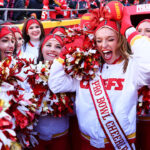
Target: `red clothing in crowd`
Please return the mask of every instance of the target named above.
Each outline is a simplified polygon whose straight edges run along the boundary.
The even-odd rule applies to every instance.
[[[4,6],[4,0],[0,0],[0,6]]]
[[[64,0],[54,0],[54,2],[56,5],[55,7],[54,5],[54,10],[56,11],[49,11],[49,15],[51,19],[56,19],[58,14],[59,16],[60,14],[63,18],[67,18],[70,17],[70,12],[66,11],[62,11],[60,10],[65,10],[70,8],[68,7],[66,1]],[[43,9],[51,9],[49,6],[49,0],[43,0]],[[47,15],[45,14],[43,15],[42,13],[43,17],[42,15],[42,20],[47,19]]]

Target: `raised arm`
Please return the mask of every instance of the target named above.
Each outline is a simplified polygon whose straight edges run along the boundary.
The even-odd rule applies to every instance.
[[[59,58],[57,59],[55,59],[50,70],[50,76],[48,82],[49,87],[54,93],[67,92],[75,92],[76,90],[76,85],[80,83],[76,80],[72,78],[70,77],[72,76],[67,75],[64,70],[63,66],[62,62],[63,64],[63,59]]]

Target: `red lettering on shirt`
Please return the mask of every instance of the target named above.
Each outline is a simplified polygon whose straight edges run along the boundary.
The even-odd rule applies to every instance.
[[[124,79],[118,78],[111,78],[107,79],[104,79],[104,83],[106,90],[112,90],[112,88],[115,90],[122,90],[123,89],[123,85]]]

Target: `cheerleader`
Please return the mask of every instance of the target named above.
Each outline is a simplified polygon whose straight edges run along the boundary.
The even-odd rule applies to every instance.
[[[38,55],[39,57],[39,51],[40,43],[45,34],[44,31],[43,25],[42,24],[39,20],[31,18],[27,20],[26,20],[23,26],[22,33],[24,41],[22,48],[21,47],[22,55],[19,57],[28,59],[31,58],[29,59],[34,59],[35,63],[37,60]]]
[[[139,98],[137,112],[137,131],[136,148],[138,150],[149,150],[150,148],[149,140],[150,138],[150,90],[149,86],[143,86],[139,91]],[[139,23],[136,28],[139,33],[143,36],[148,36],[146,37],[150,38],[150,19],[145,19],[140,22]]]
[[[72,78],[64,71],[64,67],[63,65],[66,52],[61,53],[59,58],[54,60],[51,68],[49,82],[50,89],[55,93],[62,92],[76,92],[76,101],[75,99],[77,117],[82,138],[81,145],[81,150],[101,150],[124,149],[134,149],[135,136],[136,128],[136,106],[138,98],[137,90],[139,89],[141,85],[150,84],[150,55],[149,51],[150,47],[150,41],[146,38],[142,36],[138,35],[135,28],[131,25],[130,17],[127,12],[127,9],[124,7],[123,17],[121,21],[121,29],[117,21],[108,19],[102,20],[98,17],[93,24],[94,28],[95,41],[97,48],[98,52],[101,54],[101,58],[103,65],[99,67],[98,71],[95,74],[95,78],[88,81],[84,82],[84,80],[79,80]],[[133,55],[129,55],[128,51],[127,40],[130,43]],[[83,42],[79,42],[74,46],[78,47]],[[122,36],[125,35],[126,39]],[[116,18],[117,16],[113,17]]]
[[[35,130],[38,134],[38,140],[39,144],[33,149],[35,150],[58,150],[70,150],[70,146],[68,133],[69,125],[69,118],[68,116],[60,117],[54,117],[51,115],[43,115],[45,116],[40,116],[40,117],[36,126],[35,125]],[[61,38],[59,36],[55,35],[47,35],[41,45],[40,50],[39,56],[38,58],[38,62],[40,61],[44,61],[44,62],[48,61],[51,63],[53,62],[54,58],[58,58],[59,54],[61,51],[63,46],[63,42]]]
[[[1,61],[10,56],[16,55],[16,42],[14,34],[10,27],[6,26],[0,26],[0,61]]]
[[[17,27],[13,27],[11,28],[15,35],[15,36],[17,43],[17,53],[16,51],[18,58],[21,54],[21,48],[23,44],[23,38],[21,30],[20,31],[19,27],[15,26]]]
[[[62,38],[64,38],[66,35],[66,30],[67,28],[63,26],[59,26],[54,28],[53,28],[50,33],[53,34],[58,35]]]

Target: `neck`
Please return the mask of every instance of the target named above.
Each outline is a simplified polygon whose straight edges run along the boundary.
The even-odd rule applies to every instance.
[[[119,56],[117,59],[116,58],[112,64],[119,64],[122,60],[122,56]]]

